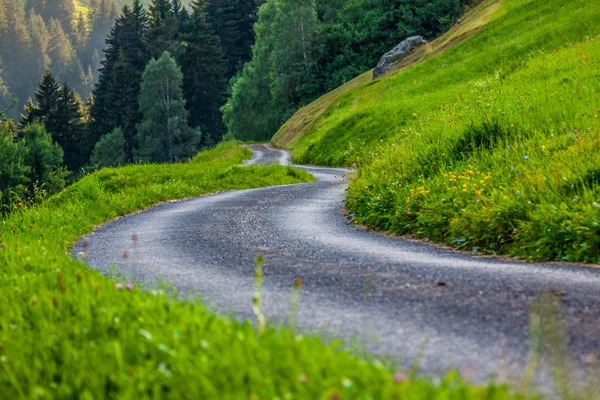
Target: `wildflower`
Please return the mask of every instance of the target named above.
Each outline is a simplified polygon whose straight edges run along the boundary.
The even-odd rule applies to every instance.
[[[574,129],[573,133],[576,134],[578,133],[578,130],[576,129]]]
[[[529,160],[529,157],[528,156],[524,156],[525,161],[526,160]]]
[[[0,243],[0,248],[5,248],[5,243]]]
[[[564,129],[564,133],[568,133],[568,129]]]
[[[399,384],[404,382],[408,379],[406,375],[407,374],[405,374],[401,372],[395,372],[393,376],[393,379],[394,383]]]
[[[118,282],[115,286],[116,289],[120,291],[121,290],[123,290],[124,286],[123,284],[119,283]]]
[[[308,381],[308,376],[305,374],[301,374],[299,378],[299,381],[303,383]]]
[[[514,171],[515,167],[514,166],[510,166],[510,170],[513,171]]]
[[[133,283],[129,283],[126,285],[126,289],[129,291],[132,291],[134,289],[134,285]]]
[[[573,198],[572,200],[574,203],[578,201],[578,199],[577,198]]]

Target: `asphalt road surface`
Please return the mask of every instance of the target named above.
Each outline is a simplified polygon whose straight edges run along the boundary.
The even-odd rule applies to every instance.
[[[562,318],[568,329],[568,346],[579,365],[600,355],[600,269],[570,265],[508,262],[449,251],[432,246],[366,232],[348,223],[342,211],[347,170],[302,166],[315,175],[319,182],[221,193],[180,202],[163,204],[141,213],[125,217],[100,228],[89,236],[89,248],[83,250],[81,240],[73,252],[87,251],[90,266],[106,273],[116,266],[117,272],[150,286],[159,281],[174,283],[183,297],[201,295],[204,302],[219,312],[254,320],[251,310],[255,267],[252,261],[260,250],[265,254],[263,302],[266,317],[281,323],[288,321],[293,282],[298,276],[303,279],[297,318],[300,330],[349,339],[355,346],[392,359],[405,366],[421,353],[420,371],[434,376],[454,367],[476,382],[494,377],[501,379],[520,379],[529,359],[528,321],[530,303],[538,293],[552,291],[563,305]],[[248,163],[290,163],[290,153],[263,145],[253,145],[254,159]],[[536,379],[542,386],[548,383],[543,367]]]

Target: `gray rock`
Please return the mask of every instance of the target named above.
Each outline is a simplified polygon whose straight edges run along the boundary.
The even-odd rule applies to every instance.
[[[378,63],[373,73],[374,79],[382,75],[391,69],[395,65],[414,48],[426,43],[428,42],[421,36],[412,36],[403,41],[393,49],[385,54],[383,56]]]

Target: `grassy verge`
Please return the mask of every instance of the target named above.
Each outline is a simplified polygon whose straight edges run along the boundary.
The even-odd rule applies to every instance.
[[[158,290],[151,292],[117,287],[114,282],[69,257],[70,244],[99,224],[163,201],[219,191],[307,181],[312,179],[307,173],[287,167],[237,167],[248,154],[247,150],[229,144],[201,154],[189,164],[169,165],[144,165],[102,170],[85,178],[36,208],[18,210],[0,224],[0,396],[7,399],[93,398],[120,399],[160,398],[227,399],[323,398],[500,399],[513,398],[504,387],[475,388],[464,384],[454,374],[436,383],[423,380],[408,380],[389,365],[360,359],[338,349],[339,343],[327,345],[317,338],[296,336],[289,330],[270,327],[260,334],[249,324],[225,319],[208,312],[197,301],[179,301]]]
[[[359,167],[348,192],[347,207],[356,221],[374,228],[445,242],[459,248],[512,255],[525,259],[600,262],[600,118],[600,39],[600,9],[592,2],[581,0],[496,0],[486,2],[468,20],[478,31],[429,59],[340,95],[297,143],[294,154],[295,161],[323,164],[355,164]]]

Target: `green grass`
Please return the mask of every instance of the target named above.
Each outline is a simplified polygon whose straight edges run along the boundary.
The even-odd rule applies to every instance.
[[[0,221],[0,397],[8,399],[118,399],[164,398],[217,399],[358,398],[463,399],[516,399],[506,388],[494,386],[478,388],[464,384],[454,373],[437,382],[418,379],[405,380],[390,364],[360,359],[339,348],[340,343],[325,344],[320,338],[295,335],[291,330],[269,327],[260,333],[250,324],[224,318],[207,311],[199,301],[177,299],[164,290],[118,290],[116,283],[68,256],[72,243],[98,225],[163,201],[226,190],[313,181],[307,173],[288,167],[239,167],[239,163],[250,156],[248,150],[230,143],[201,154],[189,164],[163,165],[140,165],[102,170],[90,175],[38,206],[14,211],[12,215]]]
[[[346,205],[355,221],[373,228],[444,242],[460,248],[537,260],[600,262],[600,39],[600,9],[596,3],[583,0],[506,0],[486,2],[472,18],[485,13],[486,22],[472,35],[428,59],[339,95],[296,144],[294,158],[296,162],[335,165],[356,165],[358,169],[350,184]]]

